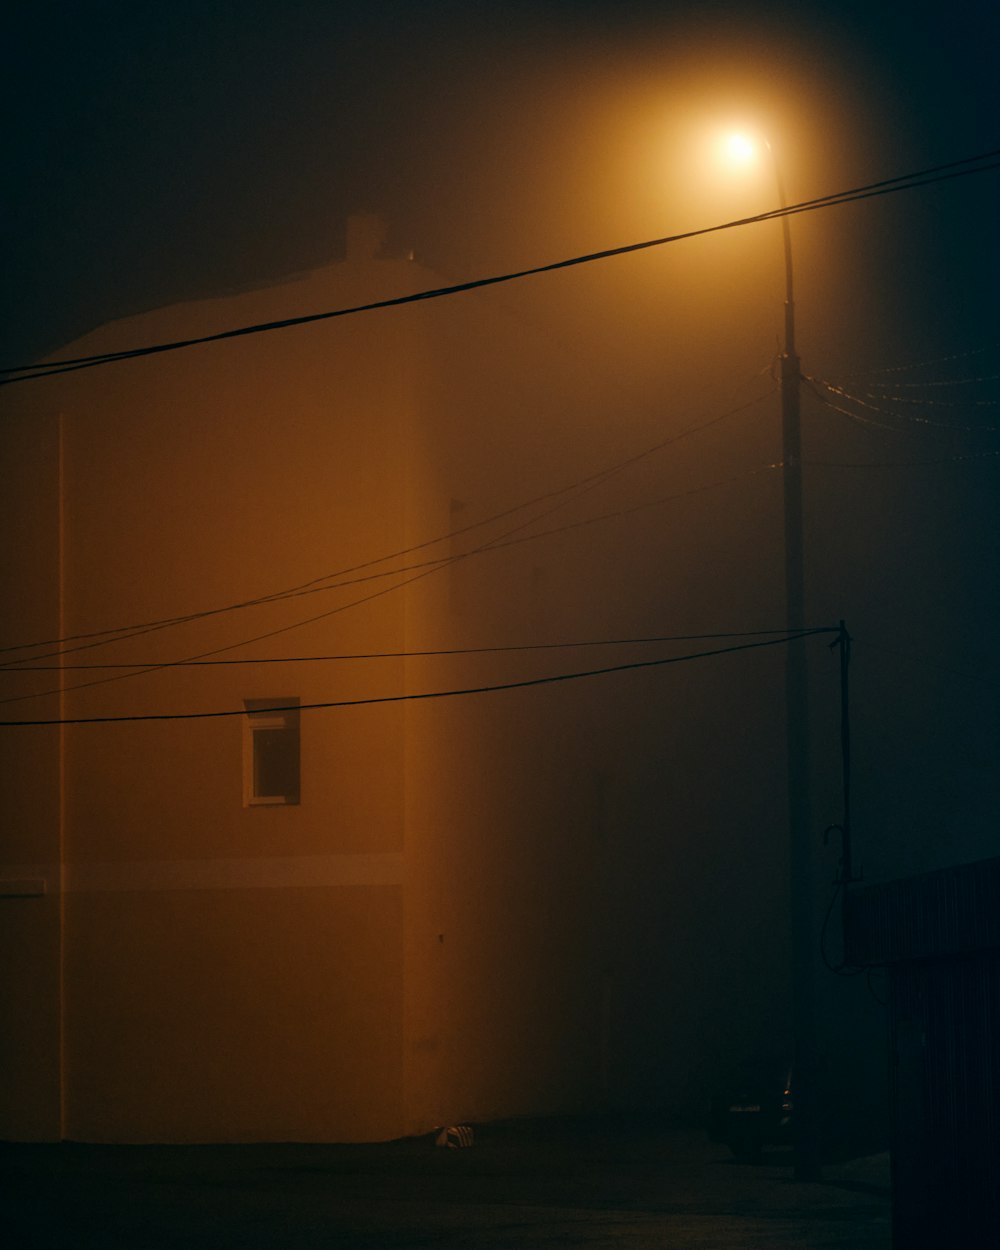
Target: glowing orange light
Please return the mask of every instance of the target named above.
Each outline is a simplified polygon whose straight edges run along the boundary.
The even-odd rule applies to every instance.
[[[755,160],[757,155],[757,145],[744,134],[734,133],[727,137],[724,144],[724,151],[729,160],[735,164],[746,165]]]

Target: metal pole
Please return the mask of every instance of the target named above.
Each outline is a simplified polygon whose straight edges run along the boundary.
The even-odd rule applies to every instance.
[[[814,963],[813,883],[809,783],[809,732],[807,671],[804,639],[786,645],[786,738],[792,1004],[794,1043],[794,1174],[796,1180],[809,1181],[820,1179],[818,1071]],[[783,515],[787,630],[793,634],[805,625],[800,406],[800,363],[795,344],[793,269],[789,220],[781,217],[786,283],[784,350],[781,357],[780,380],[782,429]],[[787,207],[780,171],[772,150],[780,207]]]

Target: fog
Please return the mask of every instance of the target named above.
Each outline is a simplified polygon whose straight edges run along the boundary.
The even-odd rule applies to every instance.
[[[387,221],[386,257],[413,259],[432,284],[459,282],[746,218],[776,206],[772,172],[760,163],[741,177],[711,159],[716,135],[736,125],[770,136],[792,204],[988,150],[985,54],[937,28],[895,27],[898,5],[871,17],[862,5],[836,5],[819,19],[734,5],[535,5],[348,8],[306,4],[137,13],[116,6],[74,7],[48,47],[25,16],[14,161],[20,178],[8,241],[7,360],[20,364],[113,319],[188,300],[246,291],[342,258],[347,215],[369,209]],[[998,595],[994,172],[792,217],[798,345],[802,362],[807,624],[851,630],[855,860],[871,881],[973,860],[996,852],[996,663],[990,643]],[[476,401],[467,426],[447,430],[436,469],[463,517],[480,518],[649,453],[551,517],[551,527],[588,524],[468,563],[451,591],[473,606],[450,638],[426,637],[427,648],[780,630],[784,621],[778,360],[783,337],[785,284],[779,223],[761,222],[451,297],[468,310],[449,365]],[[696,1054],[688,1110],[742,1051],[788,1048],[782,657],[765,652],[586,682],[532,710],[523,699],[469,718],[470,742],[497,770],[477,784],[513,812],[577,771],[581,821],[594,820],[591,855],[567,890],[575,907],[604,877],[618,930],[614,964],[624,1002],[615,1046],[632,1049],[623,1088],[602,1091],[620,1102],[677,1100],[685,1081],[665,1068]],[[817,901],[830,898],[838,853],[821,832],[842,820],[838,659],[820,641],[810,651]],[[825,1053],[848,1049],[831,1088],[857,1085],[881,1114],[884,1017],[861,983],[826,978],[820,1007]],[[641,963],[648,948],[669,972],[670,993],[652,1004]],[[469,684],[511,678],[510,663],[480,658],[460,671]],[[508,594],[528,563],[543,589],[544,612]],[[504,327],[505,360],[473,336],[493,318]],[[440,315],[421,305],[377,315],[420,322]],[[935,81],[915,74],[932,55]]]

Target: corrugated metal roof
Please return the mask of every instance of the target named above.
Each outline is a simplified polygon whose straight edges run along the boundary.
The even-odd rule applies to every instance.
[[[885,883],[850,890],[845,903],[845,938],[850,962],[860,965],[892,963],[1000,947],[1000,857]]]

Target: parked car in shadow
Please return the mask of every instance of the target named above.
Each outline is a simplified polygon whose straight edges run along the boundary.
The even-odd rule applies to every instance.
[[[767,1147],[792,1147],[793,1086],[791,1066],[787,1061],[764,1059],[745,1064],[714,1098],[711,1111],[710,1134],[711,1138],[728,1146],[737,1160],[748,1162],[756,1161]]]

